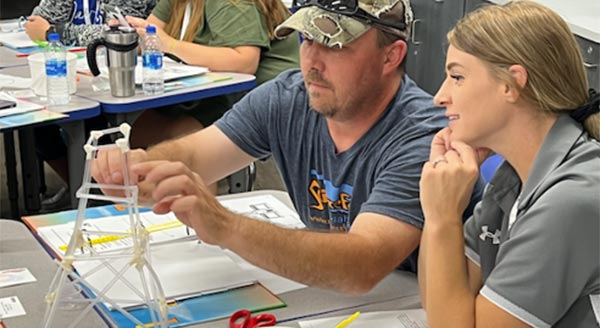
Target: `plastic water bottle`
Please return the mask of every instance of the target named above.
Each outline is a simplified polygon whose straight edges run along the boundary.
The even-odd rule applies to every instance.
[[[56,33],[51,33],[48,37],[48,44],[45,51],[45,67],[47,79],[47,96],[50,105],[60,105],[69,103],[70,99],[67,77],[67,63],[66,59],[67,55],[66,49],[60,41],[60,36]]]
[[[160,40],[156,33],[156,27],[149,24],[146,28],[146,36],[143,42],[142,47],[143,73],[143,90],[145,95],[152,95],[164,93],[163,62],[163,53],[162,53]]]

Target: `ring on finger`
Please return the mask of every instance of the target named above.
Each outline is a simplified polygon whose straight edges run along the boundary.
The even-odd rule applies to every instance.
[[[440,159],[436,159],[432,164],[434,169],[437,165],[442,162],[447,163],[448,163],[446,159],[444,158],[438,158]]]

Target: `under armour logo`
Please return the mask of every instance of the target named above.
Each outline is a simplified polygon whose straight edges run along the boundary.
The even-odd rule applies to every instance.
[[[500,243],[500,237],[501,233],[500,230],[496,230],[494,234],[488,231],[488,226],[486,225],[487,226],[482,226],[482,232],[479,236],[480,239],[484,241],[488,238],[492,239],[492,244],[496,245]]]

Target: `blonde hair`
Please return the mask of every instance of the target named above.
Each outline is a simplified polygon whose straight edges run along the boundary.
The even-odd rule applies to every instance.
[[[480,8],[463,17],[447,35],[448,41],[453,47],[477,57],[488,65],[495,77],[520,90],[524,100],[535,105],[542,111],[555,113],[573,110],[587,103],[589,99],[587,80],[582,56],[574,36],[563,19],[545,6],[529,1],[513,1],[503,5],[491,5]],[[600,114],[597,113],[588,117],[584,122],[584,127],[591,137],[600,141]],[[515,63],[526,68],[528,78],[525,86],[521,89],[506,69]]]
[[[171,15],[165,27],[165,32],[171,36],[177,38],[181,32],[183,19],[188,1],[192,6],[192,11],[189,24],[182,40],[184,41],[193,42],[198,28],[202,22],[203,18],[204,5],[206,0],[175,0],[172,2]],[[285,20],[291,14],[281,0],[218,0],[221,1],[230,1],[235,4],[238,1],[255,1],[258,8],[265,17],[268,31],[269,38],[273,41],[275,28]]]

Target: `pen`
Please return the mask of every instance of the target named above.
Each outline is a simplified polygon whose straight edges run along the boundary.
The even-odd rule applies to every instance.
[[[343,320],[334,327],[336,328],[342,328],[346,327],[351,323],[360,315],[360,311],[358,311],[346,319]]]

